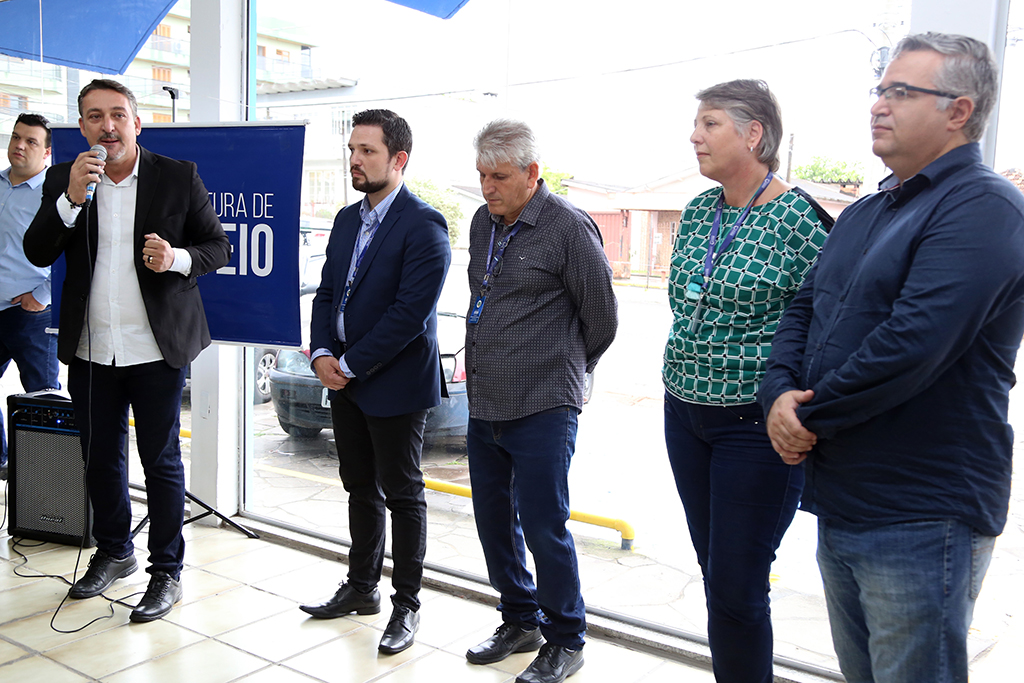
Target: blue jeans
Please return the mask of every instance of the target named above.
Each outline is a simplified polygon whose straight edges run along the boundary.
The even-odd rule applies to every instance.
[[[967,635],[975,603],[990,561],[995,538],[983,536],[958,520],[931,520],[855,529],[819,518],[817,558],[823,579],[833,640],[842,672],[848,683],[968,683]]]
[[[539,627],[548,642],[573,649],[583,647],[586,624],[574,542],[565,525],[570,513],[567,476],[577,434],[577,412],[575,408],[562,407],[512,421],[492,422],[470,418],[468,427],[467,442],[475,519],[488,570],[490,583],[501,595],[499,607],[504,621]],[[525,547],[533,553],[537,574],[536,585],[526,566]]]
[[[27,393],[50,388],[59,388],[58,376],[57,339],[55,335],[48,334],[44,331],[51,326],[51,310],[49,306],[38,312],[29,312],[17,305],[0,311],[0,377],[4,374],[12,358],[17,363],[23,388]],[[7,448],[3,418],[7,405],[0,407],[0,466],[7,463]]]
[[[703,575],[708,609],[708,631],[715,679],[722,683],[770,683],[773,679],[773,635],[770,617],[769,574],[776,550],[794,517],[803,485],[804,468],[785,465],[768,440],[762,408],[756,403],[725,407],[686,403],[666,392],[665,405],[665,431],[667,451],[693,543]]]

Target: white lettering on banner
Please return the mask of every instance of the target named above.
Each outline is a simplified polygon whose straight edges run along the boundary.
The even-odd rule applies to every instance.
[[[253,194],[252,200],[253,218],[259,218],[270,219],[274,218],[271,212],[273,205],[270,200],[274,197],[273,193],[265,194]]]
[[[238,248],[231,244],[232,253],[238,255],[238,267],[229,265],[219,268],[216,272],[223,275],[247,275],[250,271],[258,277],[267,277],[272,273],[274,258],[274,236],[272,228],[266,223],[256,224],[250,234],[247,223],[221,223],[225,233],[238,233]]]
[[[247,212],[245,199],[242,193],[237,194],[226,192],[214,193],[216,192],[208,192],[211,203],[218,216],[222,218],[247,217]]]

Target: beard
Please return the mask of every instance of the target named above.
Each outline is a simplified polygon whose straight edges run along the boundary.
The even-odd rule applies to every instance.
[[[372,180],[364,176],[360,177],[352,176],[352,184],[353,188],[367,194],[372,194],[384,189],[389,185],[387,179],[379,180]]]

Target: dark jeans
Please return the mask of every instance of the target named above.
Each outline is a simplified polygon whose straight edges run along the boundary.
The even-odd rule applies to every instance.
[[[150,572],[161,571],[179,578],[185,549],[182,534],[185,495],[184,474],[179,442],[181,398],[186,369],[174,369],[163,361],[121,367],[90,363],[76,358],[69,368],[68,380],[87,465],[86,481],[94,512],[93,532],[99,549],[116,558],[125,557],[135,549],[130,537],[132,522],[128,483],[127,442],[129,405],[134,417],[138,452],[144,471],[150,521],[149,530]]]
[[[718,682],[771,683],[773,638],[770,618],[769,571],[782,538],[795,514],[804,481],[803,467],[784,464],[767,437],[762,408],[755,403],[729,407],[689,404],[665,393],[665,428],[667,449],[692,540],[704,578],[708,609],[708,630],[714,673]]]
[[[368,592],[376,588],[381,576],[385,551],[385,508],[391,511],[394,603],[418,610],[427,535],[426,507],[423,478],[420,466],[426,411],[390,417],[377,417],[364,414],[343,390],[332,401],[332,418],[339,459],[339,474],[349,498],[349,524],[352,543],[350,550],[348,581],[357,591]]]
[[[51,310],[49,306],[38,312],[28,312],[17,305],[0,311],[0,377],[2,377],[12,359],[17,363],[23,388],[27,393],[50,388],[59,388],[58,375],[58,362],[56,353],[57,339],[55,335],[47,334],[44,330],[51,326]],[[4,404],[0,409],[0,466],[7,463],[7,448],[3,417],[8,407]]]
[[[563,407],[512,421],[492,422],[470,418],[468,427],[467,442],[475,519],[488,570],[490,584],[501,594],[499,608],[505,621],[540,627],[548,642],[574,649],[582,647],[586,627],[584,602],[581,595],[576,553],[573,540],[565,525],[570,513],[567,475],[574,450],[577,430],[577,412],[575,408]],[[533,553],[537,574],[536,585],[526,566],[525,546]]]

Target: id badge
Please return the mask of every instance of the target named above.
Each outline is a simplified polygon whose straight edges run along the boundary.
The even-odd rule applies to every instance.
[[[486,299],[486,295],[480,294],[476,299],[467,321],[470,324],[477,324],[479,321],[481,312]]]
[[[700,285],[694,282],[689,282],[686,287],[685,296],[688,300],[695,301],[699,300],[701,297],[702,289]]]

